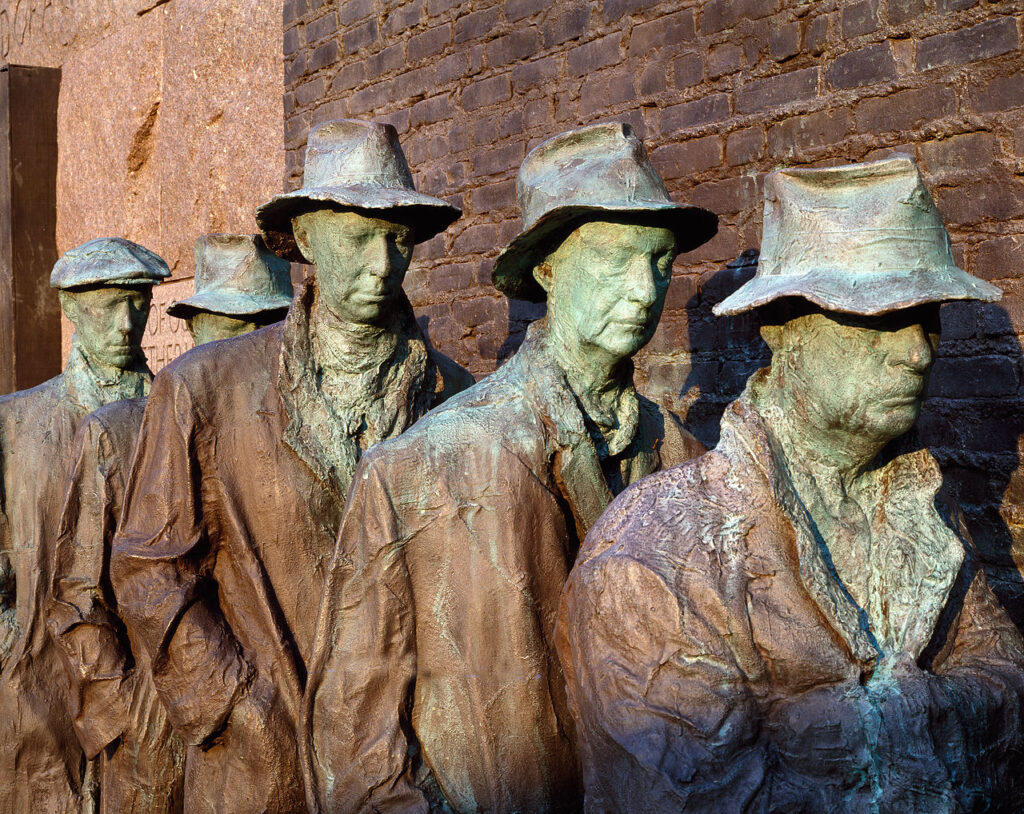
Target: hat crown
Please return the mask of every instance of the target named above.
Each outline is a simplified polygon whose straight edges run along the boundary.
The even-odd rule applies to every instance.
[[[913,160],[903,155],[891,159],[836,167],[781,170],[772,173],[766,178],[763,231],[758,277],[808,273],[821,268],[824,261],[851,274],[862,274],[955,266],[948,235],[936,207]]]
[[[51,288],[66,289],[94,285],[150,285],[158,283],[171,274],[165,261],[155,253],[141,245],[125,239],[108,237],[90,240],[64,253],[53,267],[50,277]]]
[[[347,186],[372,186],[393,189],[415,190],[413,179],[394,127],[388,124],[350,120],[333,120],[320,125],[310,132],[307,147],[303,181],[303,188]]]
[[[525,158],[517,178],[518,198],[524,229],[529,229],[546,213],[556,208],[575,206],[607,208],[628,207],[644,202],[671,203],[666,187],[651,163],[641,141],[627,123],[604,123],[581,128],[561,134],[538,145]]]
[[[201,236],[196,240],[194,252],[195,262],[194,295],[205,294],[210,292],[239,293],[260,297],[293,296],[290,278],[290,264],[267,249],[261,236],[212,233]]]

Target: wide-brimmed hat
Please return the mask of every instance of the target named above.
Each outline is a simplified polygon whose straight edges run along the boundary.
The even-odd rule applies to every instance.
[[[98,238],[87,242],[66,252],[53,267],[50,277],[50,286],[56,289],[64,290],[95,286],[140,286],[157,284],[171,274],[165,261],[155,253],[136,243],[122,238]]]
[[[774,172],[766,177],[762,246],[756,275],[713,309],[716,315],[736,314],[785,297],[802,297],[827,310],[873,316],[926,303],[960,300],[997,301],[1003,294],[998,288],[959,269],[954,260],[947,231],[913,160],[905,155],[883,160],[828,168],[785,169]]]
[[[268,247],[280,256],[296,262],[306,262],[293,239],[292,218],[326,203],[378,212],[400,210],[414,225],[414,239],[418,243],[428,240],[451,225],[462,214],[460,209],[440,199],[417,192],[395,128],[388,124],[350,120],[335,120],[317,126],[309,134],[302,187],[292,192],[278,195],[257,209],[256,219]]]
[[[290,306],[293,294],[290,276],[290,264],[268,250],[261,236],[212,233],[201,236],[196,240],[194,253],[195,261],[194,294],[189,298],[173,302],[167,309],[167,313],[175,317],[186,318],[199,311],[232,316],[255,315],[269,311],[286,309]]]
[[[517,188],[523,230],[496,258],[492,275],[494,285],[509,297],[542,303],[547,295],[532,275],[535,266],[542,258],[538,252],[552,249],[545,240],[561,229],[595,216],[645,214],[674,232],[679,252],[691,250],[711,239],[717,231],[717,216],[707,210],[671,201],[662,179],[652,165],[642,143],[627,123],[604,123],[569,131],[541,143],[527,155],[518,173]]]

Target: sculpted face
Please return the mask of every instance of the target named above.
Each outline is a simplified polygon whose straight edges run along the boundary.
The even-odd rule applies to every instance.
[[[151,285],[130,287],[108,286],[60,292],[61,303],[65,314],[74,325],[77,339],[90,358],[109,367],[128,368],[142,354],[141,343],[148,318],[151,301]]]
[[[907,432],[917,419],[939,336],[938,306],[922,306],[878,317],[865,317],[818,311],[798,317],[767,331],[765,338],[774,351],[773,368],[777,358],[784,366],[785,384],[801,407],[805,418],[817,424],[818,428],[846,435],[886,442]]]
[[[210,342],[242,335],[248,333],[274,321],[261,320],[251,315],[240,317],[204,312],[197,312],[186,318],[186,324],[196,346]]]
[[[399,293],[413,253],[414,233],[410,226],[394,221],[368,216],[358,212],[322,209],[300,215],[293,219],[295,239],[304,256],[317,267],[316,275],[318,295],[333,314],[344,321],[357,325],[376,326],[385,320]]]
[[[547,292],[548,319],[552,330],[562,341],[577,344],[583,353],[616,361],[632,356],[650,341],[659,321],[671,276],[672,264],[677,252],[674,234],[667,228],[636,223],[623,220],[590,220],[577,227],[535,271],[536,279]]]

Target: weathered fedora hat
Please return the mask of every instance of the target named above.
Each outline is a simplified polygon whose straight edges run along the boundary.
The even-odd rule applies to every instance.
[[[269,248],[282,257],[298,262],[306,262],[295,243],[291,221],[294,216],[317,208],[324,203],[377,211],[403,209],[415,225],[415,239],[417,243],[428,240],[451,225],[462,214],[460,209],[442,200],[416,191],[409,167],[398,140],[397,132],[392,125],[354,120],[335,120],[317,126],[309,134],[302,187],[292,192],[278,195],[257,209],[256,220]]]
[[[1003,294],[998,288],[959,269],[955,264],[947,231],[913,160],[906,155],[878,161],[825,168],[786,169],[774,172],[766,177],[762,246],[756,275],[713,309],[717,315],[736,314],[784,297],[803,297],[826,310],[866,315],[877,315],[926,303],[965,299],[995,301]]]
[[[293,294],[290,276],[290,264],[267,249],[261,236],[225,234],[214,233],[200,236],[196,241],[194,253],[195,261],[194,294],[189,298],[173,302],[167,309],[167,313],[176,317],[185,318],[199,311],[232,316],[259,314],[268,311],[286,309],[291,303]]]
[[[545,301],[545,293],[533,276],[539,249],[549,250],[544,240],[559,230],[594,215],[649,213],[675,232],[679,251],[689,251],[709,240],[717,232],[717,216],[707,210],[671,201],[662,179],[652,165],[642,143],[627,123],[604,123],[569,131],[541,143],[526,156],[517,176],[517,192],[524,230],[496,257],[492,275],[495,286],[509,297],[539,302]]]
[[[166,262],[155,253],[136,243],[122,238],[99,238],[87,242],[66,252],[53,267],[50,277],[50,287],[63,290],[102,285],[121,286],[155,285],[168,277],[170,272]]]

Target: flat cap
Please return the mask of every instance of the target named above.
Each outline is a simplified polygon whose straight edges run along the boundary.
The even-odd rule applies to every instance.
[[[62,290],[101,285],[136,286],[156,284],[167,278],[170,272],[166,262],[155,253],[136,243],[122,238],[99,238],[87,242],[66,252],[53,267],[50,278],[51,287]]]

